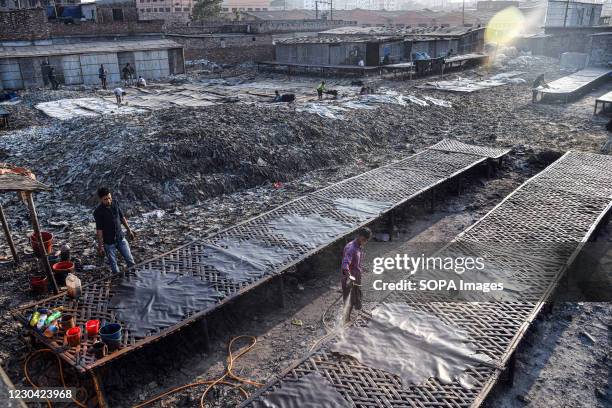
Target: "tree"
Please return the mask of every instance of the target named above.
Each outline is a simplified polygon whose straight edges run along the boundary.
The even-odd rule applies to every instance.
[[[214,18],[218,16],[221,12],[221,8],[222,0],[196,0],[192,10],[192,20],[206,20]]]

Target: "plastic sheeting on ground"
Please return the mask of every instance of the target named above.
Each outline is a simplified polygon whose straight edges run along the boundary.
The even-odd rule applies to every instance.
[[[345,331],[339,341],[331,346],[333,352],[353,357],[366,366],[382,370],[400,377],[404,386],[421,384],[433,377],[444,383],[450,383],[457,380],[466,388],[470,388],[470,382],[463,372],[469,368],[484,364],[491,365],[491,359],[485,355],[480,354],[464,330],[449,325],[433,315],[415,309],[408,304],[382,304],[373,310],[371,322],[365,327],[352,327]]]
[[[469,93],[493,87],[515,83],[524,82],[524,80],[516,77],[525,73],[521,71],[509,71],[509,72],[498,74],[486,80],[477,80],[466,78],[461,78],[454,80],[428,82],[417,88],[424,89],[432,89],[453,92]]]
[[[40,103],[34,106],[49,116],[61,120],[65,120],[81,116],[90,117],[94,117],[111,114],[131,114],[144,112],[144,110],[135,107],[123,105],[119,107],[116,102],[112,102],[101,98],[80,98],[76,99],[64,99]]]

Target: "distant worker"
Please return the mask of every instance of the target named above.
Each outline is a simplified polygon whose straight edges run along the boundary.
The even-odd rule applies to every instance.
[[[389,65],[390,63],[390,59],[389,54],[386,54],[383,59],[382,62],[383,65]]]
[[[321,81],[320,85],[316,88],[319,100],[322,100],[323,96],[323,94],[325,91],[326,90],[325,85],[325,81]]]
[[[536,103],[537,102],[537,98],[540,88],[549,88],[549,86],[545,81],[545,79],[544,74],[540,74],[534,81],[532,88],[532,103]]]
[[[141,76],[139,76],[137,82],[137,87],[139,88],[143,88],[147,86],[146,80]]]
[[[281,96],[278,90],[275,90],[275,96],[273,100],[274,104],[275,103],[281,102]]]
[[[451,49],[453,48],[449,49],[446,55],[446,58],[448,58],[454,55],[453,49]]]
[[[122,70],[125,86],[131,86],[133,83],[135,72],[134,68],[131,66],[129,62],[128,61]]]
[[[364,86],[362,86],[360,91],[360,95],[366,95],[370,92],[369,91],[368,87]]]
[[[48,73],[50,65],[48,60],[46,60],[41,63],[41,72],[44,86],[46,87],[50,82],[49,80]]]
[[[118,106],[121,106],[123,100],[123,96],[127,95],[126,94],[126,93],[122,88],[118,87],[113,90],[114,95],[115,94]]]
[[[282,94],[282,95],[277,91],[275,91],[275,96],[273,100],[273,103],[278,103],[282,102],[287,103],[291,103],[295,101],[295,94]]]
[[[122,229],[122,225],[124,226],[130,239],[134,239],[135,235],[129,226],[125,217],[119,205],[112,197],[110,190],[105,187],[100,187],[97,192],[100,203],[93,213],[96,225],[96,237],[98,246],[97,249],[100,256],[106,255],[108,263],[113,273],[117,274],[119,270],[117,262],[117,250],[121,255],[129,267],[135,265],[129,246]]]
[[[99,77],[103,89],[107,89],[107,70],[105,69],[103,64],[101,64],[99,70]]]
[[[361,58],[358,62],[358,66],[360,67],[364,67],[365,65],[363,58],[362,60]]]
[[[362,263],[364,255],[364,247],[371,237],[371,230],[365,227],[358,230],[356,238],[345,246],[343,252],[341,270],[342,268],[342,279],[341,283],[342,287],[343,305],[343,315],[344,323],[349,322],[352,309],[361,310],[362,304],[362,294],[361,290],[362,274]]]
[[[59,85],[59,83],[56,78],[54,66],[49,66],[48,69],[48,78],[53,90],[57,90]]]

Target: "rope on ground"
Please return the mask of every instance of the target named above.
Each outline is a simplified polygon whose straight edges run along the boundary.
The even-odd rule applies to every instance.
[[[67,386],[65,382],[62,363],[60,357],[51,350],[49,349],[42,349],[34,352],[29,355],[25,360],[23,369],[25,377],[29,384],[35,389],[39,388],[31,379],[28,367],[29,363],[33,357],[45,353],[49,353],[56,357],[62,386],[67,389]],[[86,402],[82,402],[73,397],[72,400],[75,404],[82,408],[87,408]],[[47,399],[46,401],[49,408],[53,408],[51,402]]]
[[[208,385],[200,399],[200,407],[205,408],[204,401],[207,395],[215,386],[222,385],[230,386],[239,390],[246,399],[249,395],[241,384],[253,385],[259,387],[263,386],[263,384],[238,376],[232,371],[235,362],[242,356],[247,353],[255,346],[257,340],[254,336],[242,335],[231,339],[228,345],[227,367],[223,375],[214,380],[208,380],[198,381],[171,389],[155,397],[133,407],[134,408],[141,408],[157,401],[167,396],[188,388],[204,385]],[[241,339],[249,339],[250,344],[239,352],[234,357],[233,343]]]

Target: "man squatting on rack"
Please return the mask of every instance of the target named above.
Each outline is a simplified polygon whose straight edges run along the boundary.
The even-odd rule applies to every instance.
[[[371,229],[364,227],[358,230],[356,238],[350,242],[344,247],[342,261],[342,282],[341,280],[343,299],[344,323],[349,322],[352,309],[361,310],[362,306],[361,276],[362,274],[362,260],[364,256],[364,247],[371,237]]]

